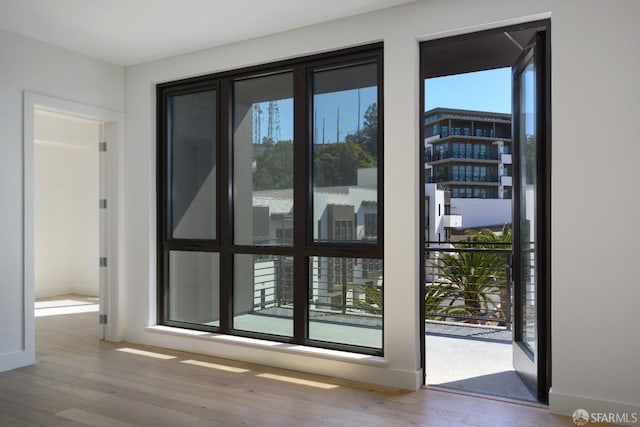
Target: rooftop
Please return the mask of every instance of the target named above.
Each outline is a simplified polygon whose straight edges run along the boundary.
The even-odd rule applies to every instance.
[[[507,123],[511,123],[512,118],[511,114],[494,112],[472,110],[456,109],[439,107],[429,110],[424,113],[426,123],[441,118],[448,117],[469,120],[486,120],[497,121]]]

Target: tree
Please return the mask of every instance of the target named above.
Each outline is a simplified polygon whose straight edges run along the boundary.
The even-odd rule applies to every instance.
[[[263,142],[260,146],[253,146],[256,151],[255,157],[256,169],[253,174],[253,184],[254,190],[271,190],[293,188],[293,145],[291,141],[283,141],[275,142],[271,139],[264,137]]]
[[[373,103],[367,109],[364,116],[363,128],[345,137],[345,142],[337,142],[325,144],[313,144],[313,175],[314,185],[318,187],[341,186],[351,186],[357,184],[357,169],[377,167],[377,143],[378,119],[377,104]],[[278,141],[265,137],[260,144],[254,144],[256,168],[253,175],[253,185],[255,190],[269,190],[293,188],[293,141]]]
[[[362,168],[374,167],[376,162],[361,144],[350,142],[343,143],[322,144],[314,146],[314,185],[318,187],[337,186],[348,186],[357,184],[357,169]]]
[[[431,267],[437,272],[438,285],[447,284],[454,299],[450,301],[449,308],[456,308],[457,313],[473,318],[474,324],[484,311],[494,310],[502,312],[503,318],[506,305],[506,291],[507,282],[506,271],[508,254],[491,251],[489,249],[505,249],[504,243],[511,243],[512,237],[510,228],[506,224],[499,235],[487,229],[467,231],[468,236],[461,242],[453,244],[454,248],[462,249],[458,252],[445,253],[438,259],[430,263]],[[495,301],[491,295],[500,294],[499,302]],[[463,304],[456,304],[461,300]]]
[[[431,320],[444,320],[448,316],[458,314],[464,314],[464,309],[452,304],[456,297],[456,288],[448,283],[433,283],[427,287],[424,300],[426,317]],[[374,314],[381,314],[383,307],[383,295],[382,288],[373,284],[372,282],[368,282],[359,289],[364,293],[364,299],[355,300],[355,306],[366,312]]]
[[[377,146],[378,124],[378,118],[377,103],[372,103],[367,109],[364,116],[363,128],[353,134],[347,135],[345,138],[345,142],[349,142],[358,144],[362,144],[373,159],[377,161]]]

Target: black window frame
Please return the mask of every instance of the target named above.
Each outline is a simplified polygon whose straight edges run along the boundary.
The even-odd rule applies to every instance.
[[[309,261],[314,257],[329,257],[378,260],[383,264],[384,252],[384,160],[383,43],[377,43],[322,54],[307,56],[229,71],[162,83],[156,86],[157,150],[156,178],[157,198],[157,324],[194,330],[255,338],[380,356],[384,355],[384,314],[382,318],[382,346],[377,348],[309,339]],[[377,67],[377,112],[378,116],[377,139],[377,239],[343,242],[313,241],[313,215],[313,117],[312,113],[313,89],[312,79],[314,71],[359,65],[373,62]],[[293,217],[293,242],[291,246],[240,245],[234,243],[233,154],[233,81],[283,72],[293,72],[293,110],[294,114],[293,137],[294,142],[293,191],[294,210]],[[174,239],[168,232],[169,209],[170,139],[167,129],[169,109],[167,101],[170,97],[185,91],[197,91],[215,87],[217,100],[217,148],[216,239]],[[292,337],[238,330],[233,328],[234,257],[239,254],[285,256],[293,258],[294,308],[293,314],[294,330]],[[220,326],[213,326],[169,320],[169,252],[173,251],[219,252],[220,262],[219,280],[220,284],[219,296]]]

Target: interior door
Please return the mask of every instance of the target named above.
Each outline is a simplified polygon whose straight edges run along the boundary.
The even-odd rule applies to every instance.
[[[549,140],[549,88],[546,49],[546,31],[539,31],[535,35],[513,67],[513,149],[514,175],[513,190],[514,306],[513,366],[539,401],[547,402],[550,384],[548,356],[550,351],[549,338],[549,295],[550,277],[549,272],[550,208],[549,179],[550,175]]]

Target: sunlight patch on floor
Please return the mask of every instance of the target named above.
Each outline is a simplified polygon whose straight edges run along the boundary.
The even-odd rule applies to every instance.
[[[324,389],[334,389],[340,387],[337,385],[320,382],[301,379],[293,377],[272,374],[266,373],[256,375],[256,377],[264,378],[296,384],[298,384],[312,387]]]
[[[195,360],[184,360],[179,363],[181,363],[196,366],[204,367],[228,372],[237,373],[242,373],[251,372],[248,369],[238,368],[230,366],[217,364],[206,362]]]
[[[36,301],[35,306],[34,317],[40,317],[71,314],[95,312],[99,312],[99,304],[85,301],[67,300],[57,300],[55,301]]]
[[[141,350],[137,349],[129,348],[120,348],[116,350],[118,351],[152,358],[167,360],[174,359],[177,357],[169,355],[160,353]]]

